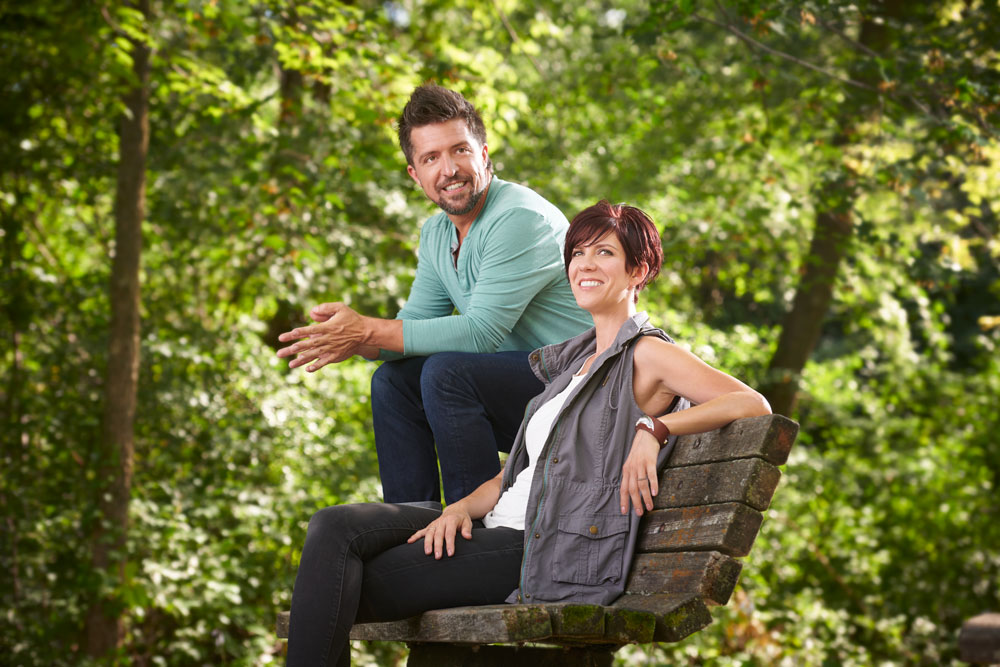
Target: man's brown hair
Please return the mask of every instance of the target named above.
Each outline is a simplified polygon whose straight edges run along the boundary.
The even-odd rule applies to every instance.
[[[409,165],[413,165],[413,147],[411,141],[411,131],[416,128],[436,123],[441,123],[456,119],[463,119],[471,133],[482,145],[486,145],[486,133],[483,121],[473,105],[458,93],[434,84],[425,84],[415,89],[399,117],[398,126],[399,143]]]

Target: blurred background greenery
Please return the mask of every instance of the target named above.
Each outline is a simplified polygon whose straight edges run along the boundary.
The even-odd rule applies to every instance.
[[[414,86],[429,80],[460,90],[480,107],[498,174],[536,189],[571,215],[601,197],[648,209],[663,231],[666,259],[661,278],[640,301],[657,322],[707,361],[766,390],[776,408],[801,422],[802,431],[735,598],[710,627],[677,645],[630,647],[617,653],[620,664],[939,664],[957,661],[956,633],[964,617],[1000,607],[1000,251],[998,213],[1000,182],[1000,13],[995,0],[884,1],[400,0],[170,0],[13,2],[0,4],[0,448],[0,664],[87,665],[100,650],[101,625],[116,646],[95,662],[129,665],[274,664],[284,660],[273,630],[274,613],[287,607],[308,516],[323,505],[380,498],[367,395],[373,364],[354,360],[312,375],[289,371],[274,356],[277,338],[317,302],[344,300],[365,314],[393,317],[412,283],[419,224],[433,210],[405,173],[392,124]],[[405,646],[355,646],[358,664],[391,664],[405,658]],[[129,300],[108,292],[113,274],[142,288]],[[129,336],[139,341],[139,357],[108,353]],[[141,329],[121,327],[132,307],[141,317]],[[135,394],[135,419],[114,427]],[[148,121],[148,149],[133,130]]]

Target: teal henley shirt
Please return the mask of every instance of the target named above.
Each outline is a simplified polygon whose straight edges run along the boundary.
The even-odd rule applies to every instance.
[[[528,188],[493,177],[483,207],[462,243],[456,266],[452,252],[457,243],[457,230],[443,211],[427,220],[421,231],[417,269],[411,293],[396,318],[403,320],[404,356],[423,356],[445,351],[490,352],[533,349],[572,338],[593,326],[592,317],[576,304],[566,277],[562,252],[568,221],[556,207]],[[384,350],[381,358],[395,358],[400,356]]]

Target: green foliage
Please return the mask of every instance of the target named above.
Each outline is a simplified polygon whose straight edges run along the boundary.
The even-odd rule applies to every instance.
[[[963,618],[1000,604],[997,418],[1000,279],[996,191],[1000,191],[996,3],[909,3],[890,20],[890,55],[873,57],[855,44],[865,19],[883,12],[882,2],[662,2],[410,0],[395,2],[153,2],[151,22],[118,3],[20,3],[0,10],[0,246],[0,368],[0,508],[0,653],[23,665],[80,664],[82,617],[95,590],[119,585],[129,633],[118,657],[123,664],[268,664],[282,661],[272,619],[288,605],[306,523],[313,510],[332,503],[380,498],[367,399],[371,364],[355,360],[310,376],[274,359],[277,334],[296,325],[315,302],[343,300],[366,314],[393,317],[412,281],[418,225],[431,209],[405,173],[391,125],[415,84],[432,79],[470,95],[487,120],[491,156],[503,177],[530,184],[570,213],[602,197],[636,203],[651,212],[663,230],[666,262],[642,303],[676,338],[712,364],[761,385],[820,210],[848,208],[857,224],[819,344],[805,372],[798,415],[802,433],[733,603],[717,612],[718,623],[679,644],[624,649],[618,661],[730,664],[946,663],[956,660],[954,635]],[[147,215],[144,229],[142,362],[127,581],[89,568],[88,527],[94,522],[108,323],[108,297],[120,95],[131,80],[127,35],[153,46]],[[392,664],[406,652],[399,645],[355,650],[360,664]]]

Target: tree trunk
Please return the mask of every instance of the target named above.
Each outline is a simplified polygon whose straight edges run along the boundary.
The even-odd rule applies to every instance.
[[[139,367],[140,323],[140,263],[146,182],[145,172],[149,138],[148,108],[149,48],[143,43],[132,41],[136,85],[123,97],[128,112],[121,120],[115,215],[115,247],[110,284],[111,317],[105,405],[102,422],[102,453],[99,474],[99,523],[92,537],[92,562],[94,569],[119,584],[124,583],[125,576],[128,515],[133,470],[134,426]],[[122,607],[116,593],[103,585],[88,611],[86,621],[86,651],[90,656],[99,657],[118,647],[122,636]],[[148,18],[150,0],[138,0],[134,5]]]
[[[818,214],[814,234],[791,310],[785,316],[777,348],[769,366],[768,382],[763,391],[773,410],[777,414],[791,415],[795,409],[799,376],[819,339],[823,320],[833,298],[833,289],[840,264],[849,246],[852,229],[851,214],[846,211],[838,212],[826,211]]]
[[[23,333],[28,327],[28,289],[21,260],[23,256],[22,220],[18,216],[18,206],[23,212],[24,190],[19,177],[12,177],[12,183],[2,182],[0,190],[13,193],[15,203],[11,205],[0,204],[0,228],[4,232],[3,274],[3,312],[10,326],[4,344],[9,346],[2,356],[9,355],[4,402],[5,422],[0,427],[0,466],[4,471],[3,481],[0,485],[0,516],[5,517],[0,529],[0,542],[5,546],[2,561],[7,567],[7,578],[3,579],[10,588],[14,602],[18,602],[22,596],[16,519],[23,518],[25,509],[18,492],[26,483],[24,471],[28,469],[27,436],[23,423],[22,405],[24,378],[22,370],[23,356],[21,341]],[[15,627],[21,629],[20,623],[15,621]]]
[[[850,174],[845,174],[832,186],[837,192],[822,192],[822,199],[836,202],[835,206],[820,208],[817,213],[814,235],[800,272],[801,278],[791,309],[784,318],[777,348],[770,362],[767,378],[763,391],[775,413],[791,416],[796,408],[800,375],[818,342],[824,320],[834,296],[834,287],[840,264],[846,254],[853,231],[851,212],[854,197]],[[838,136],[834,143],[842,146],[847,144],[853,127],[877,108],[877,99],[868,94],[865,99],[852,103],[846,101],[839,111]],[[858,42],[869,51],[883,53],[889,48],[890,29],[886,22],[868,19],[862,23]],[[870,61],[861,61],[864,65],[852,74],[855,79],[874,85],[878,82]],[[890,19],[900,17],[904,9],[903,0],[887,0],[883,5],[882,17]],[[848,92],[845,99],[850,101],[852,93]]]

